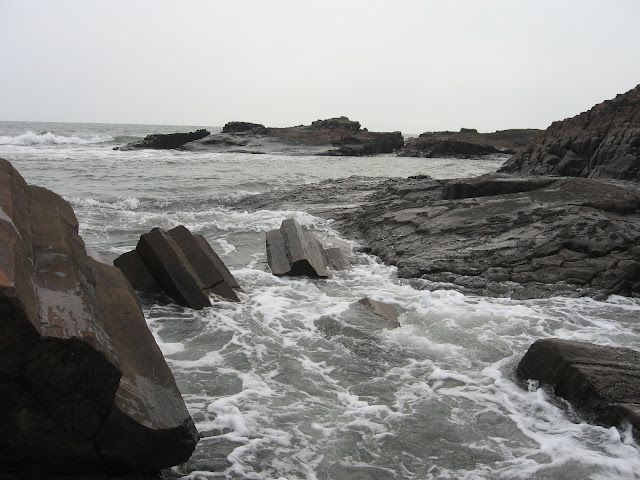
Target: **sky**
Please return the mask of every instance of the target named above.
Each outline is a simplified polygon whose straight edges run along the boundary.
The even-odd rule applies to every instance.
[[[220,127],[229,121],[251,121],[275,127],[309,124],[314,120],[345,115],[373,131],[401,131],[405,133],[473,128],[486,132],[510,128],[547,128],[553,121],[571,117],[640,84],[640,0],[326,0],[320,1],[302,0],[0,0],[0,120],[164,124]]]

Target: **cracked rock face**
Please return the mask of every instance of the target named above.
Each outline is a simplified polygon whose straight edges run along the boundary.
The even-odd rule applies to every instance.
[[[536,174],[619,179],[640,182],[640,84],[630,91],[595,106],[589,110],[569,119],[553,123],[549,128],[507,161],[499,171],[505,172],[515,172]]]

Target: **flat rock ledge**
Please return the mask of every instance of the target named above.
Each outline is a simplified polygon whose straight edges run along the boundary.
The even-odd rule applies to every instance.
[[[122,255],[114,260],[114,265],[120,269],[130,282],[135,290],[154,295],[162,293],[170,297],[181,305],[195,309],[202,309],[211,306],[211,297],[236,302],[240,301],[237,293],[243,290],[220,258],[203,236],[193,234],[185,227],[180,225],[167,232],[160,228],[155,228],[140,237],[136,249]]]
[[[145,321],[141,308],[129,283],[117,268],[98,262],[87,256],[83,240],[78,236],[78,224],[71,206],[59,196],[43,188],[28,185],[8,161],[0,159],[0,397],[0,463],[4,476],[22,479],[41,479],[80,476],[105,478],[128,474],[142,478],[142,473],[156,472],[188,460],[198,441],[199,435],[183,401],[172,374]]]
[[[115,147],[114,150],[119,150],[123,151],[143,149],[177,149],[190,142],[202,139],[210,135],[210,132],[204,129],[200,129],[193,132],[162,134],[154,134],[148,135],[142,140],[138,142],[134,142],[120,147]]]
[[[338,271],[348,269],[351,265],[346,255],[340,248],[325,249],[313,233],[303,229],[294,219],[284,219],[280,228],[266,233],[266,240],[267,262],[272,273],[277,276],[306,276],[314,278],[328,278],[330,274],[329,269]]]
[[[640,440],[640,352],[630,349],[609,347],[558,339],[541,339],[533,343],[517,367],[517,373],[523,380],[535,380],[553,387],[554,393],[568,401],[590,421],[606,426],[622,426],[626,423],[631,424],[634,437],[636,441]]]

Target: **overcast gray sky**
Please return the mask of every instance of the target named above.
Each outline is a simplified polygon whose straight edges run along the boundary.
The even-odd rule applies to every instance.
[[[0,120],[175,124],[220,126],[231,120],[253,121],[276,127],[308,124],[315,119],[346,115],[375,131],[398,130],[408,133],[469,127],[485,131],[510,128],[545,128],[553,121],[572,116],[640,84],[640,0],[365,0],[270,0],[172,0],[0,0]]]

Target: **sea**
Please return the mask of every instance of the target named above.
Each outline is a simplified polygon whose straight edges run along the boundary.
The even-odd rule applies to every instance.
[[[219,302],[199,312],[161,299],[141,298],[145,318],[172,371],[202,438],[191,459],[168,472],[173,479],[333,479],[337,480],[442,479],[594,479],[640,479],[640,454],[628,426],[608,427],[593,425],[547,387],[519,379],[515,373],[519,361],[535,339],[552,337],[640,349],[640,299],[614,296],[604,300],[560,297],[526,300],[465,295],[450,288],[417,290],[398,276],[396,269],[363,252],[356,239],[341,237],[328,217],[321,218],[301,209],[246,211],[238,203],[246,197],[277,190],[356,175],[398,177],[425,174],[437,178],[469,177],[495,171],[506,159],[498,157],[481,159],[407,158],[385,155],[358,158],[146,150],[120,151],[113,148],[152,134],[190,131],[207,126],[135,125],[19,122],[0,122],[0,157],[9,160],[29,183],[44,186],[63,196],[74,208],[88,252],[107,261],[134,248],[140,236],[154,227],[170,228],[182,224],[208,240],[242,286],[241,303]],[[279,227],[285,218],[294,218],[328,246],[339,246],[349,251],[354,267],[324,280],[272,276],[266,263],[265,232]],[[366,296],[396,306],[401,326],[364,339],[330,334],[321,327],[326,319],[341,320],[353,303]]]

